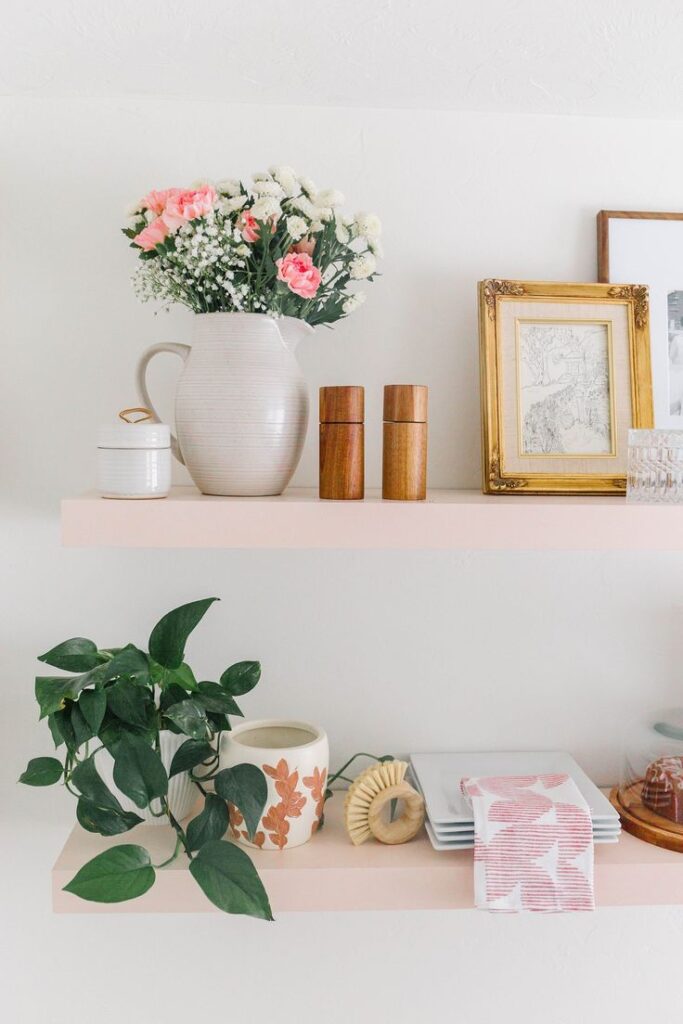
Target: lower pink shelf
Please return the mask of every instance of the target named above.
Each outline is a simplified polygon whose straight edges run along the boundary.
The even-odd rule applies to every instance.
[[[435,852],[424,834],[404,846],[388,847],[371,841],[355,849],[348,840],[342,824],[343,795],[338,795],[327,805],[325,829],[308,844],[285,852],[251,851],[267,890],[274,913],[297,911],[438,910],[470,909],[473,905],[472,851]],[[135,842],[146,847],[157,864],[167,857],[174,845],[170,828],[139,825],[134,833],[106,840],[75,826],[52,872],[54,911],[64,913],[188,913],[216,911],[190,876],[185,858],[158,872],[154,886],[142,898],[121,904],[105,905],[86,902],[61,890],[83,864],[106,847],[118,843]],[[595,847],[595,893],[599,906],[683,904],[683,855],[651,846],[625,833],[618,844]]]

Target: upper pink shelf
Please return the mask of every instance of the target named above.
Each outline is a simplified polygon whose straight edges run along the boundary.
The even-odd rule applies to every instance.
[[[274,914],[288,911],[415,910],[469,909],[473,907],[473,852],[434,852],[425,833],[403,846],[387,846],[371,841],[359,847],[352,846],[342,826],[343,793],[337,794],[326,807],[326,827],[306,845],[285,851],[249,851],[268,891]],[[173,850],[174,838],[171,827],[140,825],[133,832],[108,839],[86,832],[76,825],[54,867],[52,875],[54,911],[70,913],[202,912],[215,910],[191,878],[184,855],[166,869],[158,871],[155,884],[142,898],[128,902],[104,905],[84,901],[62,889],[85,862],[112,844],[137,842],[149,850],[153,863],[161,863]],[[597,906],[683,904],[683,856],[651,845],[624,833],[617,844],[595,847],[595,889]]]
[[[191,487],[176,487],[168,498],[153,500],[107,500],[92,493],[62,501],[62,541],[67,546],[231,548],[462,549],[520,550],[535,549],[578,550],[683,550],[683,506],[628,505],[622,497],[483,496],[479,492],[458,490],[431,491],[426,502],[385,502],[373,491],[363,501],[333,502],[319,500],[315,489],[290,488],[284,496],[263,498],[228,498],[203,496]]]

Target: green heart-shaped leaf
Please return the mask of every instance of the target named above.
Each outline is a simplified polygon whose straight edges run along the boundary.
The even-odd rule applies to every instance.
[[[112,794],[98,773],[95,763],[95,755],[91,755],[87,759],[76,766],[71,775],[71,780],[84,798],[100,807],[106,807],[122,813],[122,808],[116,796]]]
[[[197,682],[191,667],[184,662],[178,669],[163,669],[161,684],[165,688],[172,685],[179,687],[188,692],[194,692],[197,688]]]
[[[62,735],[55,717],[55,713],[48,715],[48,724],[55,747],[58,748],[64,742],[64,738]]]
[[[256,661],[242,661],[231,666],[220,676],[220,684],[233,696],[241,696],[252,690],[258,684],[261,674],[261,664]]]
[[[116,747],[113,777],[117,787],[139,807],[144,808],[154,799],[166,796],[168,789],[168,778],[158,753],[148,745],[142,737],[124,733]]]
[[[218,598],[210,598],[186,604],[170,612],[161,619],[154,628],[149,638],[149,652],[154,661],[166,668],[177,669],[183,664],[185,645],[188,637],[211,605]]]
[[[272,913],[264,887],[249,857],[234,844],[220,840],[208,841],[190,862],[189,870],[209,900],[220,909],[228,913],[249,915],[260,919],[273,920]]]
[[[148,709],[151,704],[148,690],[127,679],[121,679],[106,689],[108,707],[114,715],[122,721],[139,728],[146,728],[148,724]]]
[[[193,699],[208,711],[225,714],[231,714],[242,717],[242,712],[233,697],[218,683],[207,681],[203,681],[198,684],[198,691]]]
[[[80,695],[78,702],[78,706],[85,720],[92,730],[93,734],[97,734],[102,724],[107,705],[107,700],[105,690],[84,690]]]
[[[107,660],[100,655],[94,642],[85,638],[77,637],[65,641],[39,657],[38,660],[46,664],[71,672],[84,673]]]
[[[71,703],[69,709],[70,719],[75,739],[76,749],[82,746],[95,735],[95,730],[92,729],[84,717],[80,709],[79,703]]]
[[[150,681],[150,666],[148,656],[133,644],[129,644],[116,652],[112,658],[103,668],[103,678],[106,683],[118,678],[131,680],[141,685],[148,685]]]
[[[85,900],[106,903],[114,903],[136,898],[146,892],[155,882],[155,872],[146,849],[136,845],[126,844],[112,847],[86,863],[63,889]]]
[[[88,686],[100,683],[104,677],[107,665],[98,665],[93,669],[78,676],[42,677],[36,677],[35,684],[35,695],[41,711],[40,719],[63,708],[67,699],[75,700],[80,692]]]
[[[78,801],[77,808],[77,819],[83,828],[91,832],[107,836],[111,836],[123,833],[141,823],[143,819],[133,812],[128,812],[110,807],[102,807],[82,796]]]
[[[25,771],[21,775],[18,781],[24,784],[35,786],[47,786],[55,784],[61,779],[63,772],[63,767],[60,761],[55,758],[49,757],[38,757],[30,760]]]
[[[221,770],[215,777],[214,784],[216,793],[225,800],[237,806],[244,817],[249,839],[253,841],[267,800],[268,790],[267,781],[263,772],[256,766],[245,763]]]
[[[188,824],[186,832],[188,843],[190,850],[198,850],[210,841],[222,839],[228,827],[229,821],[228,809],[225,801],[214,794],[209,793],[206,797],[205,804],[200,814],[191,820]]]
[[[48,721],[52,720],[51,731],[59,733],[71,754],[76,752],[78,745],[71,718],[71,712],[73,705],[69,700],[63,710],[56,711],[49,717]]]
[[[215,755],[215,750],[206,740],[187,739],[178,749],[174,755],[170,767],[169,778],[181,773],[191,770],[203,762],[207,761]]]
[[[207,718],[204,709],[197,704],[192,699],[188,699],[174,704],[163,713],[172,722],[185,734],[194,739],[206,739],[209,731]]]

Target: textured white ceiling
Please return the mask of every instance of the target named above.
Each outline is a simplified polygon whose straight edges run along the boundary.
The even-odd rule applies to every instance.
[[[381,0],[203,0],[15,0],[11,7],[3,0],[0,36],[0,92],[5,94],[101,96],[134,95],[211,98],[250,103],[376,107],[410,107],[486,111],[668,117],[683,115],[683,5],[680,0]]]

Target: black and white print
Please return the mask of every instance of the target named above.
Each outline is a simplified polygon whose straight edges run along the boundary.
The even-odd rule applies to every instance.
[[[610,389],[610,357],[608,324],[592,322],[560,323],[523,321],[518,323],[519,393],[521,438],[519,454],[572,456],[587,455],[610,455],[613,450],[613,438]]]

